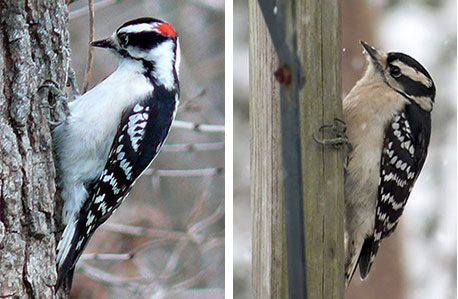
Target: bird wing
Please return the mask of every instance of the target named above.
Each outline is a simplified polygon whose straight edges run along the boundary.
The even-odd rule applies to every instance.
[[[359,259],[361,277],[365,278],[369,272],[378,250],[381,239],[389,236],[395,229],[402,214],[408,198],[415,182],[424,164],[430,137],[427,128],[430,124],[429,118],[423,122],[408,121],[417,116],[416,113],[421,113],[420,108],[415,104],[406,105],[407,109],[394,116],[392,120],[386,128],[383,143],[383,148],[380,165],[380,178],[378,190],[378,197],[376,211],[374,233],[366,239],[363,245]]]

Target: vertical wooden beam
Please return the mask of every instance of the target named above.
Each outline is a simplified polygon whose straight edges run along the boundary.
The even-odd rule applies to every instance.
[[[303,189],[304,224],[306,241],[307,281],[307,298],[343,298],[344,287],[343,260],[343,151],[318,145],[313,140],[312,135],[318,133],[320,127],[326,124],[333,124],[335,118],[341,118],[340,44],[338,0],[314,1],[310,0],[277,1],[286,7],[293,7],[295,15],[285,14],[285,17],[294,17],[296,21],[296,28],[285,28],[286,33],[293,31],[297,39],[298,50],[295,54],[299,57],[304,73],[304,84],[300,89],[300,122],[301,146]],[[250,103],[251,141],[251,189],[253,224],[253,289],[255,298],[288,298],[286,239],[283,194],[283,175],[288,171],[283,169],[281,143],[281,116],[279,86],[273,74],[280,64],[256,0],[249,0],[250,29],[250,80],[251,92]],[[332,137],[331,133],[323,137]]]
[[[281,142],[279,86],[275,79],[273,74],[278,65],[278,59],[261,12],[256,0],[249,1],[250,29],[250,95],[251,161],[251,201],[253,238],[252,243],[252,273],[254,298],[287,298],[287,271],[285,225],[283,195],[281,148]]]
[[[338,0],[324,0],[322,1],[302,1],[298,11],[302,17],[297,17],[298,28],[303,28],[303,34],[298,34],[299,56],[304,66],[305,80],[305,85],[301,92],[301,100],[302,165],[305,173],[303,177],[304,185],[304,205],[306,240],[307,281],[308,293],[308,298],[342,298],[344,290],[343,253],[343,150],[337,150],[331,147],[324,147],[315,143],[312,138],[313,134],[317,134],[321,126],[334,123],[334,118],[342,118],[340,54],[340,25]],[[332,134],[327,134],[323,137],[332,137]]]

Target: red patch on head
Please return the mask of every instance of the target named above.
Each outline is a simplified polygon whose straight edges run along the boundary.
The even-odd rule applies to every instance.
[[[156,29],[164,35],[167,35],[172,37],[176,37],[177,34],[176,34],[175,30],[172,25],[169,24],[165,22],[161,23],[156,26]]]

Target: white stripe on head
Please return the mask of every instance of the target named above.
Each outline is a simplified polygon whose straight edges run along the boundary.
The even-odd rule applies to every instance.
[[[179,69],[181,61],[181,52],[180,47],[179,40],[177,37],[176,43],[177,47],[176,48],[175,67],[175,68],[177,75],[178,77],[179,75]]]
[[[144,23],[140,23],[142,24],[136,24],[127,26],[120,29],[119,29],[118,33],[125,33],[144,32],[150,32],[155,30],[155,25],[157,24]]]
[[[425,86],[429,88],[433,85],[432,80],[425,75],[414,68],[406,64],[399,60],[394,60],[391,64],[396,66],[399,67],[403,75],[404,75],[415,81],[419,82]]]
[[[411,97],[423,110],[428,111],[432,111],[433,107],[433,103],[430,97],[421,97],[411,96]]]

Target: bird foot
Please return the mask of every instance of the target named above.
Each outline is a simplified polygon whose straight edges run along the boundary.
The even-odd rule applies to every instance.
[[[61,90],[60,86],[57,82],[50,80],[46,80],[38,89],[38,93],[44,89],[48,89],[48,97],[42,103],[41,107],[49,109],[48,116],[48,121],[52,126],[57,126],[64,122],[68,116],[69,112],[67,101],[67,95]],[[58,115],[55,117],[58,121],[51,120],[51,112],[54,112]]]
[[[345,122],[337,118],[334,119],[334,124],[330,125],[324,125],[319,128],[319,132],[323,132],[328,129],[337,136],[334,138],[325,138],[321,139],[317,137],[313,133],[313,138],[316,143],[323,145],[330,145],[337,149],[343,147],[341,146],[346,146],[349,151],[352,151],[353,148],[346,134],[347,126]]]
[[[78,90],[78,85],[75,72],[71,66],[68,71],[68,73],[67,86],[71,87],[72,91],[74,97],[79,97],[80,95],[79,88]]]

